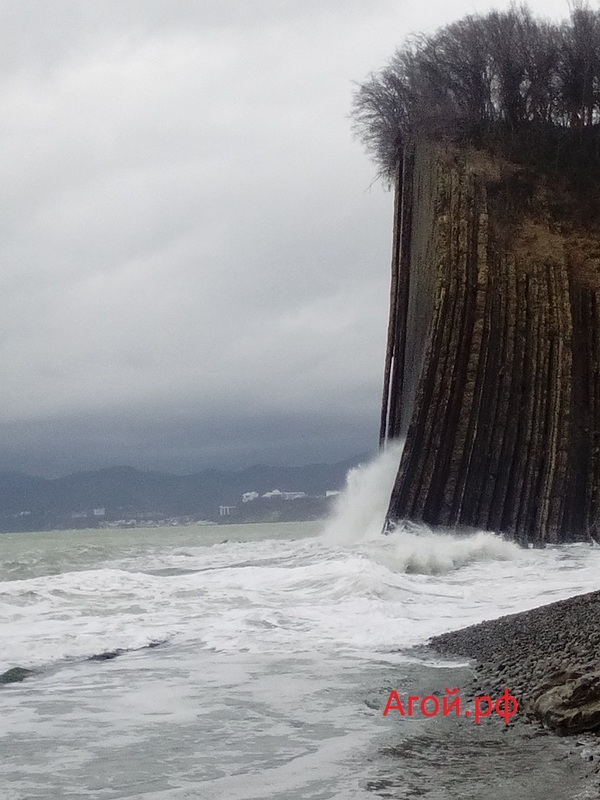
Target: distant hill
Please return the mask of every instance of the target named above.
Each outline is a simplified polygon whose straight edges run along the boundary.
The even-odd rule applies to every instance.
[[[60,478],[46,479],[13,472],[0,472],[0,531],[40,530],[65,527],[71,528],[97,526],[113,523],[118,520],[129,520],[157,522],[168,519],[199,519],[227,521],[220,516],[220,506],[230,507],[230,521],[313,518],[326,512],[325,492],[343,488],[348,470],[368,459],[364,454],[335,464],[314,464],[298,467],[279,467],[256,465],[240,471],[206,470],[190,475],[148,472],[129,467],[118,467],[76,473]],[[265,500],[260,496],[275,489],[304,493],[308,497],[297,500]],[[241,503],[241,496],[245,492],[256,492],[260,497],[255,502]]]

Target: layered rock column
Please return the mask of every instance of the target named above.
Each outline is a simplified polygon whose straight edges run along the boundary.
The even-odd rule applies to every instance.
[[[404,153],[397,195],[390,320],[382,418],[382,441],[405,435],[406,441],[388,512],[390,522],[406,518],[435,525],[476,527],[505,533],[519,541],[542,543],[598,536],[600,475],[600,285],[595,247],[600,257],[600,233],[572,222],[564,225],[561,208],[546,177],[480,153],[421,142]]]

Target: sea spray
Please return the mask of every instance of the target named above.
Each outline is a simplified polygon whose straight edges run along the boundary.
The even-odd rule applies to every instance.
[[[332,515],[327,524],[323,533],[323,539],[328,545],[343,544],[348,545],[378,537],[382,532],[390,496],[398,469],[403,446],[403,440],[389,446],[372,461],[354,468],[349,471],[345,488],[338,498]]]
[[[496,534],[481,531],[460,535],[447,531],[434,531],[426,525],[403,521],[387,536],[382,535],[389,499],[397,472],[404,442],[399,441],[381,453],[371,462],[354,468],[348,473],[346,487],[339,497],[332,515],[322,533],[322,541],[330,547],[341,546],[360,552],[373,561],[397,573],[427,574],[432,575],[445,573],[476,562],[503,561],[517,559],[523,551],[515,544]]]
[[[479,531],[468,535],[435,532],[424,525],[414,525],[403,523],[391,534],[380,548],[365,548],[371,559],[383,564],[393,571],[406,573],[436,575],[446,573],[477,562],[508,561],[520,558],[524,551],[518,545],[492,533]]]

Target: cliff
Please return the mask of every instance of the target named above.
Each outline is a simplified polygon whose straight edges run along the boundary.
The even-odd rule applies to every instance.
[[[600,227],[572,182],[486,152],[420,140],[404,149],[397,178],[390,313],[381,428],[382,441],[403,436],[406,441],[388,512],[388,521],[406,518],[440,526],[469,526],[506,533],[518,541],[540,543],[598,537],[600,474]]]

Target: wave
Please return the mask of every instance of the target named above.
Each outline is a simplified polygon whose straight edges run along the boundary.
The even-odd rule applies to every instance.
[[[289,539],[283,527],[279,539],[270,528],[253,527],[256,539],[207,547],[201,536],[182,553],[178,537],[166,530],[163,548],[148,550],[141,537],[138,552],[109,551],[103,566],[94,561],[85,569],[0,583],[0,673],[17,665],[30,669],[97,656],[97,661],[167,640],[173,646],[231,654],[252,653],[261,658],[290,654],[307,658],[318,652],[341,657],[403,661],[406,648],[425,643],[430,636],[596,588],[600,551],[581,546],[532,551],[520,548],[492,533],[476,532],[469,535],[433,530],[424,525],[403,522],[387,536],[381,532],[401,453],[400,443],[370,462],[351,471],[334,513],[319,535]]]
[[[360,546],[369,557],[393,571],[414,574],[442,574],[479,561],[503,561],[517,558],[522,551],[519,546],[493,533],[478,531],[468,534],[435,531],[423,524],[401,522],[385,537],[382,533],[390,496],[398,469],[404,442],[400,440],[381,453],[370,463],[356,467],[349,472],[345,489],[339,497],[332,515],[321,535],[321,541],[327,545],[347,547]]]
[[[371,557],[386,564],[392,571],[414,574],[440,575],[477,562],[508,561],[520,558],[523,552],[519,546],[493,533],[479,531],[468,535],[459,535],[451,533],[437,533],[423,525],[412,525],[405,523],[397,527],[389,536],[389,544],[382,546],[382,556],[378,557],[377,551],[371,551]]]

